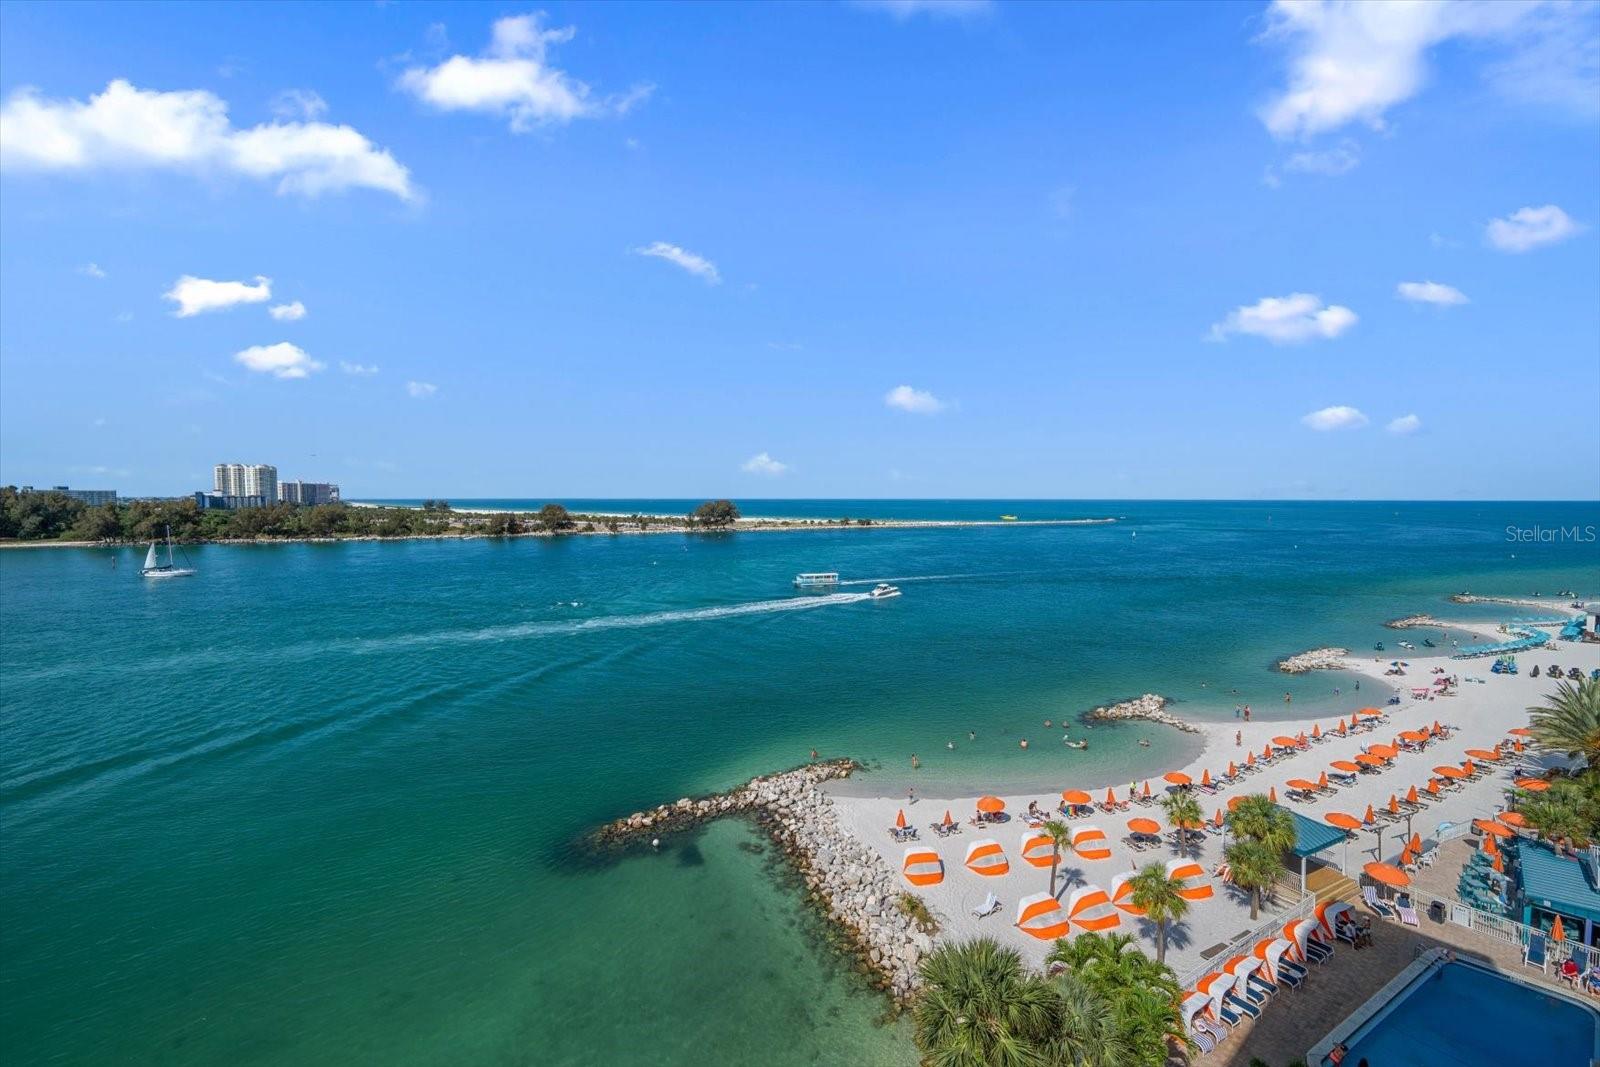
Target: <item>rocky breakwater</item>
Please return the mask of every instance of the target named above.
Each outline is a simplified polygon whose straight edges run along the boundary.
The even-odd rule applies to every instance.
[[[1294,674],[1304,673],[1315,670],[1334,670],[1346,668],[1350,652],[1346,648],[1328,647],[1303,652],[1289,657],[1277,663],[1277,669],[1283,673]]]
[[[701,798],[685,798],[615,820],[594,832],[591,845],[613,850],[659,839],[664,834],[686,831],[709,820],[734,814],[752,818],[782,849],[801,875],[812,901],[844,931],[868,972],[898,1002],[908,1002],[917,985],[917,965],[934,944],[920,922],[900,907],[906,888],[882,857],[844,829],[836,816],[833,800],[818,788],[823,782],[849,776],[859,765],[848,759],[814,763],[785,772],[757,777],[729,792]]]
[[[1417,627],[1441,627],[1443,624],[1429,614],[1423,613],[1395,619],[1385,622],[1384,626],[1391,629],[1403,629]]]
[[[1104,707],[1098,707],[1084,714],[1082,718],[1087,721],[1111,721],[1144,720],[1158,722],[1188,733],[1201,733],[1199,728],[1164,710],[1169,699],[1159,695],[1147,693],[1140,697]]]

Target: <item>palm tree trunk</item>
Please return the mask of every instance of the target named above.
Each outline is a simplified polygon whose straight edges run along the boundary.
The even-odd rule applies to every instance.
[[[1251,889],[1251,900],[1252,906],[1251,917],[1252,921],[1258,920],[1260,897],[1260,889],[1257,887]]]
[[[1157,963],[1164,963],[1165,946],[1166,938],[1166,923],[1161,921],[1158,925],[1157,950]]]
[[[1056,894],[1056,889],[1057,869],[1059,861],[1059,847],[1053,850],[1050,880],[1050,895],[1053,899]]]

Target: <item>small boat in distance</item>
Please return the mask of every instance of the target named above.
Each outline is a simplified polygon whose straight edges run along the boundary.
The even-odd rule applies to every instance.
[[[151,541],[141,572],[142,576],[148,578],[168,578],[192,576],[197,572],[191,567],[176,567],[173,558],[173,546],[169,526],[166,526],[167,559],[165,565],[159,562],[156,542]]]
[[[1002,514],[1000,517],[1001,520],[1010,522],[1017,521],[1018,516],[1011,514]]]
[[[808,572],[795,575],[793,585],[799,588],[812,588],[836,586],[839,584],[839,574],[835,572]]]
[[[901,596],[901,591],[898,587],[885,583],[879,583],[870,591],[869,596],[874,599],[883,599]]]

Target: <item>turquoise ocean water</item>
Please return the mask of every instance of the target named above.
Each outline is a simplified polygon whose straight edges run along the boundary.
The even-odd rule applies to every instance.
[[[1325,643],[1361,648],[1393,636],[1380,622],[1413,610],[1492,619],[1525,611],[1447,605],[1449,592],[1600,594],[1600,546],[1583,535],[1511,542],[1506,529],[1600,527],[1600,505],[1568,504],[753,501],[746,514],[950,518],[1119,516],[1115,525],[198,547],[196,579],[142,582],[137,550],[0,550],[0,1036],[7,1062],[54,1064],[897,1064],[913,1062],[904,1023],[888,1023],[764,841],[740,823],[721,824],[650,854],[600,864],[571,846],[575,835],[608,818],[804,761],[811,748],[874,763],[866,782],[938,796],[1006,785],[1051,788],[1125,781],[1182,759],[1186,738],[1153,727],[1095,728],[1089,752],[1066,750],[1041,723],[1150,689],[1179,699],[1189,714],[1229,717],[1242,700],[1270,718],[1293,692],[1295,709],[1356,706],[1333,674],[1287,679],[1269,670],[1275,657]],[[851,582],[832,596],[796,596],[793,573],[837,569]],[[684,511],[685,501],[567,501],[574,509]],[[906,595],[880,603],[861,596],[876,579],[896,580]]]

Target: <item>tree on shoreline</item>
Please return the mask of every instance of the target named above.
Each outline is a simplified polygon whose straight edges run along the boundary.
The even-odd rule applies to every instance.
[[[536,517],[544,530],[551,532],[557,532],[567,529],[571,529],[575,524],[568,510],[562,505],[558,503],[547,503],[541,507]]]
[[[695,508],[688,517],[691,524],[709,527],[723,527],[732,526],[740,518],[740,513],[736,505],[725,499],[706,501]]]

